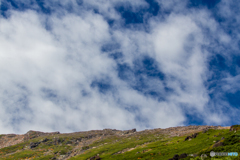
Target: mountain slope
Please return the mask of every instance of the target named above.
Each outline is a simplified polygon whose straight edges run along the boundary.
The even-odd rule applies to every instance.
[[[35,131],[30,131],[23,135],[7,134],[9,135],[0,135],[0,159],[4,159],[8,160],[15,159],[30,159],[43,160],[56,159],[63,160],[67,159],[72,160],[78,159],[83,160],[90,159],[92,160],[97,159],[106,160],[110,159],[115,160],[120,160],[124,159],[129,160],[139,159],[144,160],[157,159],[161,160],[176,159],[185,159],[183,160],[197,159],[205,153],[208,157],[204,159],[210,159],[210,151],[221,152],[237,152],[240,154],[240,126],[236,125],[231,127],[211,126],[195,126],[175,127],[164,129],[158,129],[146,130],[137,132],[135,129],[123,131],[109,129],[99,130],[95,130],[84,132],[80,132],[64,134],[57,132],[47,133]],[[214,159],[240,159],[240,156],[217,158],[215,155]]]

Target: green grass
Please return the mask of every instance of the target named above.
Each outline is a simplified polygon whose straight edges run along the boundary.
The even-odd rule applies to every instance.
[[[167,160],[177,154],[179,155],[183,153],[190,154],[197,154],[197,157],[191,157],[189,156],[182,160],[195,160],[200,159],[200,154],[205,154],[209,156],[211,151],[220,152],[238,152],[240,155],[240,130],[231,132],[227,129],[217,130],[210,129],[205,133],[200,132],[197,137],[190,140],[184,141],[187,135],[179,137],[175,137],[169,138],[168,136],[162,135],[156,132],[154,133],[142,133],[144,134],[137,133],[132,135],[121,137],[114,135],[109,136],[105,139],[99,140],[91,144],[78,149],[78,151],[82,151],[84,153],[71,158],[69,160],[85,160],[90,158],[99,154],[102,160],[138,160],[136,159],[147,160],[153,159],[160,160]],[[60,155],[65,155],[75,147],[75,144],[69,145],[65,143],[74,139],[84,137],[81,135],[73,135],[69,136],[63,135],[59,135],[57,138],[61,141],[59,145],[54,145],[54,136],[48,136],[48,141],[39,145],[36,148],[30,149],[25,148],[32,142],[38,142],[47,137],[39,137],[17,145],[0,149],[0,159],[22,159],[31,157],[38,160],[45,160],[50,159],[53,157],[57,157]],[[236,157],[216,157],[212,158],[208,157],[206,160],[214,159],[231,160],[240,160],[240,156]],[[213,145],[218,141],[223,142],[224,146],[213,148]],[[135,148],[133,150],[127,151],[126,150],[131,148]],[[125,151],[124,153],[120,153],[121,151]]]
[[[140,140],[136,141],[133,137],[131,140],[127,139],[120,140],[120,142],[104,145],[98,148],[89,150],[84,152],[84,154],[71,158],[72,160],[77,159],[87,159],[99,153],[102,159],[114,159],[118,160],[123,159],[140,159],[144,160],[151,159],[167,159],[172,158],[175,154],[179,154],[185,153],[189,154],[198,153],[200,157],[200,152],[209,154],[212,149],[211,147],[215,142],[213,141],[219,141],[222,137],[226,136],[226,145],[223,151],[227,150],[232,151],[233,147],[235,152],[240,150],[234,146],[231,145],[232,142],[236,143],[236,140],[231,139],[230,143],[228,136],[232,137],[230,133],[229,135],[229,130],[210,130],[206,133],[200,133],[196,138],[189,141],[184,141],[186,136],[169,138],[163,137],[157,139],[152,135],[141,136]],[[143,147],[140,146],[131,151],[120,154],[114,154],[126,148],[132,148],[142,144],[148,142],[150,143]],[[221,146],[213,149],[215,151],[220,151]],[[186,158],[190,160],[190,157]],[[239,145],[239,143],[236,144]]]

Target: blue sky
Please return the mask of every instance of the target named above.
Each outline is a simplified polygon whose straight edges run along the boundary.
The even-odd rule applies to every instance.
[[[30,130],[70,132],[105,128],[126,129],[136,128],[140,130],[155,128],[163,128],[187,125],[220,125],[227,126],[239,123],[240,105],[240,31],[239,4],[232,0],[177,0],[115,0],[111,1],[103,0],[0,0],[0,129],[0,133],[24,133]]]

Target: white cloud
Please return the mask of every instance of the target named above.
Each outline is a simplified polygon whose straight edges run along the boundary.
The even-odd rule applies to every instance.
[[[82,107],[92,105],[85,101],[81,94],[82,89],[89,92],[97,102],[94,104],[102,107],[104,111],[108,106],[105,101],[100,99],[89,86],[94,79],[98,77],[112,72],[111,66],[115,64],[104,55],[100,54],[101,43],[109,38],[108,26],[104,20],[98,15],[88,14],[84,19],[72,15],[64,16],[61,20],[52,16],[53,29],[52,33],[46,31],[41,23],[38,15],[34,11],[22,12],[13,12],[10,19],[1,19],[0,29],[1,31],[1,44],[5,44],[1,48],[1,77],[5,77],[1,82],[1,97],[6,101],[2,101],[1,108],[5,114],[0,118],[6,120],[8,125],[15,129],[15,132],[21,132],[26,131],[22,126],[31,121],[32,127],[47,130],[58,128],[65,132],[67,125],[63,125],[55,123],[60,120],[68,122],[68,117],[71,117],[75,110],[71,109],[65,114],[63,107],[71,107],[64,99],[72,103],[77,109],[82,102]],[[43,91],[41,91],[45,88],[55,91],[57,95],[56,99],[57,103],[51,102],[49,98],[45,98]],[[17,116],[12,113],[17,108],[25,110],[28,108],[32,111],[32,116],[26,116],[23,111]],[[22,117],[26,118],[28,122],[18,122],[22,124],[17,127],[15,123],[11,124],[12,116],[16,116],[16,119]],[[79,129],[89,129],[93,125],[85,124],[81,128],[81,121],[76,117],[76,124]],[[27,89],[26,97],[22,97],[24,90],[17,86],[22,86]],[[20,103],[20,99],[26,99],[27,103]],[[89,108],[89,112],[97,109]],[[109,116],[115,115],[116,118],[118,115],[111,113]],[[95,113],[102,115],[104,112]],[[10,104],[5,102],[12,101]],[[8,108],[12,108],[10,112]],[[9,92],[9,95],[4,92]],[[84,113],[78,112],[82,115]]]
[[[185,114],[190,114],[200,118],[206,123],[224,123],[230,120],[221,111],[215,112],[216,106],[208,104],[210,100],[205,83],[210,73],[208,69],[208,60],[212,53],[201,47],[214,44],[214,39],[218,39],[223,45],[229,45],[231,39],[211,16],[207,10],[196,10],[186,11],[181,14],[175,14],[185,7],[185,3],[178,3],[174,1],[164,2],[158,1],[167,10],[175,11],[164,19],[153,18],[150,20],[149,33],[142,30],[126,29],[119,26],[111,28],[107,22],[106,17],[121,21],[120,15],[115,11],[114,6],[127,3],[133,6],[133,10],[137,11],[139,7],[147,7],[146,1],[133,1],[125,0],[107,1],[98,1],[85,1],[83,6],[78,6],[76,1],[59,1],[65,8],[70,4],[74,6],[73,13],[63,12],[53,13],[49,15],[42,15],[34,11],[27,10],[22,12],[12,11],[9,19],[0,18],[0,76],[5,78],[0,78],[0,130],[4,133],[14,132],[23,133],[31,129],[45,131],[51,131],[58,130],[62,132],[107,128],[126,129],[134,128],[141,129],[184,125],[187,120]],[[122,80],[117,73],[117,63],[128,65],[131,70],[136,70],[135,61],[141,61],[146,56],[154,59],[158,68],[164,75],[164,80],[154,77],[150,77],[143,74],[141,79],[146,86],[142,92],[132,88],[140,79],[131,71],[127,73],[129,77],[127,81]],[[99,92],[99,88],[91,84],[97,80],[109,84],[112,88],[104,93]],[[103,45],[115,42],[121,47],[108,52],[100,50]],[[116,51],[124,55],[118,62],[108,56]],[[162,95],[165,100],[160,100],[155,97],[145,94],[149,91],[154,91]],[[45,5],[49,7],[56,1],[48,1]],[[100,14],[94,13],[92,8],[98,8]],[[45,24],[46,20],[51,29],[46,30]],[[235,86],[225,86],[226,90]],[[211,30],[206,34],[205,29]],[[172,90],[167,92],[166,88]],[[172,5],[176,3],[180,5]]]
[[[203,39],[201,31],[201,28],[199,28],[192,19],[186,16],[171,15],[167,21],[164,25],[160,24],[153,33],[154,37],[153,42],[155,45],[156,60],[159,62],[159,66],[161,69],[168,77],[167,84],[170,88],[175,88],[177,95],[174,95],[168,98],[174,100],[178,102],[186,103],[191,106],[195,106],[195,108],[202,111],[205,105],[208,100],[207,92],[203,84],[206,79],[204,76],[207,71],[205,60],[206,54],[202,52],[200,48],[203,43]]]

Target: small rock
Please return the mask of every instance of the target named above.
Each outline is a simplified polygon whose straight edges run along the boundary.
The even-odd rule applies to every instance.
[[[196,138],[198,134],[199,133],[194,133],[192,136],[192,138]]]
[[[74,142],[70,141],[67,141],[66,144],[72,144]]]
[[[221,146],[223,146],[223,142],[218,142],[214,144],[213,147],[213,148]]]
[[[96,155],[95,160],[101,160],[101,159],[98,155],[97,157]]]
[[[98,156],[93,156],[95,157],[91,157],[90,160],[100,160],[102,159]]]
[[[209,130],[205,129],[201,132],[205,133]]]
[[[47,138],[44,139],[40,141],[43,142],[43,143],[49,141],[49,139]]]
[[[70,155],[72,152],[73,151],[68,151],[66,155]]]
[[[206,154],[202,154],[201,157],[201,159],[207,158],[207,155]]]
[[[198,155],[197,154],[193,154],[193,157],[197,157]]]

